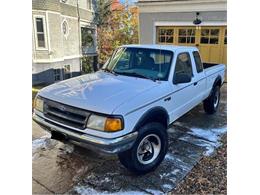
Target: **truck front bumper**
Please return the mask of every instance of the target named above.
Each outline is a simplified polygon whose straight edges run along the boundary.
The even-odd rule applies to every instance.
[[[44,129],[52,134],[52,139],[57,139],[58,136],[53,136],[56,134],[63,135],[58,137],[63,137],[62,139],[58,139],[59,141],[66,142],[70,142],[76,145],[98,152],[100,152],[108,154],[116,154],[127,150],[131,148],[133,145],[137,137],[138,133],[139,132],[134,132],[123,136],[121,137],[113,138],[107,139],[109,138],[102,138],[90,135],[83,133],[81,133],[63,126],[56,124],[46,119],[39,116],[34,113],[33,116],[33,120],[37,123]]]

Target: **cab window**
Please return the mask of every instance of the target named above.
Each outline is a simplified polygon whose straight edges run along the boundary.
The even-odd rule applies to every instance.
[[[194,51],[193,54],[194,59],[196,66],[197,72],[199,73],[203,71],[203,64],[201,60],[200,55],[198,51]]]
[[[191,61],[189,53],[185,52],[186,53],[180,53],[177,57],[177,59],[175,69],[174,75],[181,74],[186,74],[191,77],[193,76]]]

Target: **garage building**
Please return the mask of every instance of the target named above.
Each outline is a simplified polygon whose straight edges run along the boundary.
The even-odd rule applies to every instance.
[[[195,46],[199,48],[203,61],[215,63],[227,63],[227,0],[149,0],[139,0],[137,4],[140,10],[139,21],[140,27],[139,31],[140,39],[140,44],[153,44],[184,45]]]

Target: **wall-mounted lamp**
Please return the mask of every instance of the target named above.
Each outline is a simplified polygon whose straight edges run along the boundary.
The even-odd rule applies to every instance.
[[[202,23],[202,22],[199,18],[200,13],[198,12],[196,12],[196,18],[193,22],[194,25],[198,25]]]

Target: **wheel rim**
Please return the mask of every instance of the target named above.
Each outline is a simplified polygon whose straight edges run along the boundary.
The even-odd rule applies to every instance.
[[[219,94],[220,94],[218,90],[215,92],[214,101],[214,107],[216,108],[218,106],[219,100]]]
[[[139,144],[137,150],[137,157],[138,161],[142,164],[148,164],[154,161],[158,156],[161,150],[161,142],[160,138],[156,135],[154,134],[150,134],[143,138],[141,142]]]

